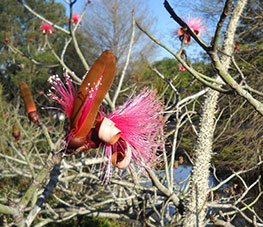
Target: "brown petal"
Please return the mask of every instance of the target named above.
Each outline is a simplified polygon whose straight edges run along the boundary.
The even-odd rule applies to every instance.
[[[116,62],[115,58],[113,54],[110,50],[106,50],[96,61],[93,65],[90,70],[86,75],[79,89],[75,102],[72,114],[71,121],[71,129],[76,128],[77,126],[77,131],[73,138],[85,138],[93,126],[100,106],[113,81],[115,75],[116,67]],[[82,108],[85,101],[89,94],[91,94],[94,89],[97,84],[99,86],[96,94],[95,99],[89,112],[81,125],[77,125],[79,120],[82,116]],[[74,143],[74,141],[71,142]]]
[[[130,145],[125,141],[124,140],[126,148],[125,151],[120,149],[113,153],[112,156],[112,164],[117,167],[121,169],[127,168],[131,160],[132,155]]]

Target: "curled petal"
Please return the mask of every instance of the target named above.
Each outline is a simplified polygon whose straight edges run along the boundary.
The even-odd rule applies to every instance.
[[[185,32],[183,28],[182,27],[177,30],[177,34],[179,37],[183,35],[184,35]]]
[[[116,127],[115,128],[115,123],[111,120],[105,117],[102,122],[99,129],[98,134],[99,139],[108,144],[114,144],[117,142],[121,135],[121,131]]]
[[[183,40],[185,45],[186,45],[190,44],[191,38],[191,36],[187,33],[185,32],[183,35],[179,36],[179,38],[182,42]]]
[[[152,168],[158,160],[156,154],[157,150],[164,145],[162,131],[165,120],[163,115],[164,107],[162,101],[158,97],[155,90],[144,89],[140,94],[133,98],[132,99],[133,93],[125,103],[106,117],[106,119],[110,119],[113,123],[109,122],[107,127],[109,127],[109,131],[115,127],[121,131],[120,137],[116,143],[112,144],[101,142],[100,146],[102,147],[103,155],[109,160],[101,167],[101,173],[105,172],[103,182],[109,182],[111,174],[111,169],[113,165],[120,169],[127,168],[132,159],[136,163],[138,167],[145,168],[146,166]],[[104,172],[106,165],[108,168]]]
[[[127,168],[131,160],[132,154],[131,148],[129,144],[125,141],[124,140],[120,140],[117,144],[117,149],[112,155],[112,164],[117,167],[121,169],[123,169]]]

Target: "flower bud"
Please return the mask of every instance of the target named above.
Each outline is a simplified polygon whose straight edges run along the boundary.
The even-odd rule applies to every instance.
[[[14,123],[12,131],[12,134],[16,141],[19,141],[20,135],[20,131],[18,125],[15,123]]]
[[[21,95],[25,103],[26,107],[26,112],[27,110],[29,120],[35,123],[36,124],[38,123],[39,117],[40,116],[36,109],[32,95],[30,90],[28,86],[25,82],[21,82],[20,85],[20,89]]]
[[[71,129],[75,129],[75,133],[71,139],[69,145],[74,147],[78,146],[83,145],[89,132],[93,128],[100,106],[112,83],[115,75],[116,67],[116,60],[113,54],[110,50],[106,50],[95,62],[88,73],[86,75],[80,87],[77,95],[74,102],[74,105],[70,120],[71,122]]]

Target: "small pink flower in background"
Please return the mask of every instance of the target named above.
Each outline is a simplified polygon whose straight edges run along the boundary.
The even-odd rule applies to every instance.
[[[44,35],[48,33],[51,34],[55,32],[54,28],[49,24],[45,22],[42,22],[41,26],[40,27],[40,31],[41,29]]]
[[[79,19],[79,14],[75,13],[72,15],[72,20],[73,24],[77,24],[77,23]]]
[[[179,71],[186,71],[185,67],[181,64],[179,66]]]
[[[9,112],[6,112],[5,115],[6,118],[10,117],[9,116]]]
[[[42,91],[40,91],[39,94],[42,95],[45,93]]]
[[[187,21],[185,21],[185,22],[197,36],[199,36],[205,31],[207,26],[204,23],[203,25],[203,20],[201,18],[197,18],[189,16]],[[185,44],[189,44],[191,39],[190,33],[189,35],[186,31],[185,31],[183,27],[182,27],[178,29],[176,33],[181,41],[182,41],[183,39]]]
[[[187,23],[188,25],[193,31],[197,36],[200,36],[201,33],[205,31],[207,26],[204,23],[203,25],[203,20],[201,18],[197,18],[189,16]]]

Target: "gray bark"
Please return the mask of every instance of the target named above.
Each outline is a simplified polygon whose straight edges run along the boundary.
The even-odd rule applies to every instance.
[[[206,204],[206,200],[208,195],[209,189],[209,177],[210,171],[209,171],[212,154],[213,148],[212,150],[214,131],[214,123],[216,106],[218,101],[219,92],[209,89],[204,102],[203,107],[203,112],[200,124],[200,131],[198,135],[197,143],[195,149],[195,154],[193,170],[190,178],[191,184],[190,190],[185,203],[184,224],[183,226],[189,227],[200,226],[205,226],[207,209]],[[225,69],[228,70],[230,63],[230,57],[227,57],[232,55],[234,47],[234,38],[236,29],[239,19],[247,0],[239,0],[236,4],[231,16],[227,29],[223,45],[223,52],[228,55],[223,55],[220,59]]]

